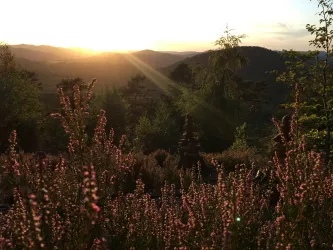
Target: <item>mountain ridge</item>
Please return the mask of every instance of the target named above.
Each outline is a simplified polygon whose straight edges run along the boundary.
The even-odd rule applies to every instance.
[[[35,61],[30,58],[30,54],[25,54],[27,57],[20,57],[18,54],[20,48],[14,47],[13,53],[16,57],[18,62],[26,69],[36,72],[43,84],[44,91],[55,92],[56,84],[60,82],[62,78],[72,78],[79,77],[88,82],[97,77],[99,83],[98,87],[107,86],[121,86],[126,84],[130,77],[138,73],[142,73],[139,64],[147,65],[153,69],[164,74],[166,76],[181,62],[187,63],[193,67],[197,62],[207,67],[209,56],[211,51],[199,53],[189,57],[187,53],[177,54],[173,54],[160,51],[147,50],[137,51],[128,54],[113,52],[107,52],[87,55],[76,58],[70,57],[72,52],[66,52],[60,55],[62,60],[40,60]],[[247,80],[261,81],[273,78],[271,76],[267,76],[266,72],[272,70],[283,68],[283,60],[279,53],[261,47],[251,46],[244,46],[240,48],[242,53],[249,58],[250,64],[239,71],[240,76]],[[49,56],[39,51],[38,58]],[[56,51],[60,48],[51,48],[51,51]],[[65,52],[61,48],[59,52]]]

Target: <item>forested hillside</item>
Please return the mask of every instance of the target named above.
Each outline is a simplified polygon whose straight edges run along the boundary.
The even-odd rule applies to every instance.
[[[242,46],[238,49],[242,55],[248,59],[248,64],[240,69],[237,70],[237,74],[241,77],[247,80],[260,81],[273,78],[269,71],[275,70],[284,71],[285,68],[284,61],[280,53],[261,47]],[[171,72],[180,63],[185,63],[192,67],[196,66],[198,64],[203,65],[201,66],[206,67],[209,65],[210,59],[214,52],[212,51],[210,52],[205,52],[186,59],[180,62],[178,62],[165,68],[165,72]]]
[[[35,46],[21,45],[9,49],[17,53],[15,60],[19,66],[35,73],[40,83],[40,99],[44,108],[44,112],[50,112],[58,109],[56,89],[62,81],[73,79],[80,75],[80,81],[85,85],[90,79],[97,78],[98,82],[95,87],[96,94],[100,95],[107,87],[123,99],[123,109],[137,109],[121,114],[121,121],[126,121],[125,127],[129,134],[143,133],[139,128],[146,125],[141,124],[143,117],[151,122],[155,119],[149,112],[156,112],[152,109],[146,109],[146,106],[155,105],[169,109],[177,121],[172,129],[176,129],[175,137],[162,148],[167,149],[175,144],[181,125],[179,118],[184,111],[192,108],[187,106],[194,100],[187,100],[185,93],[175,94],[173,88],[182,88],[182,77],[187,73],[181,71],[187,68],[189,75],[188,84],[195,84],[194,91],[200,96],[207,95],[203,87],[197,86],[204,82],[209,83],[214,73],[214,62],[214,58],[219,50],[201,53],[188,58],[188,53],[180,54],[163,53],[149,50],[134,52],[128,54],[116,53],[84,54],[79,51],[45,46]],[[286,100],[289,91],[287,86],[276,82],[276,75],[271,72],[276,69],[279,73],[285,72],[286,68],[281,53],[258,47],[239,47],[226,58],[220,57],[224,64],[227,62],[235,73],[235,80],[234,91],[238,92],[232,94],[236,99],[224,103],[226,110],[226,114],[221,113],[223,126],[230,126],[222,131],[217,131],[206,139],[202,138],[203,147],[207,147],[205,141],[212,136],[215,140],[221,138],[220,146],[207,149],[211,150],[220,150],[230,146],[233,140],[233,133],[236,127],[244,123],[248,123],[249,143],[258,143],[259,136],[270,131],[271,124],[270,120],[273,114],[278,114],[280,105]],[[169,106],[158,100],[160,95],[173,99],[174,107]],[[241,58],[246,58],[246,62],[240,68],[237,64],[236,52]],[[102,104],[104,96],[96,99],[96,108],[107,104]],[[20,50],[29,50],[31,54],[20,54]],[[145,76],[147,69],[157,77],[149,75]],[[200,108],[197,103],[192,103],[193,108]],[[235,109],[231,114],[228,105]],[[143,79],[135,78],[138,74],[142,75]],[[130,77],[134,77],[134,84],[130,82]],[[39,57],[42,53],[48,53],[43,57]],[[209,120],[208,116],[203,118],[203,120]],[[164,77],[170,78],[167,82]],[[215,130],[208,127],[211,132]],[[136,112],[135,117],[131,113]],[[210,99],[209,95],[204,98]],[[221,91],[217,89],[213,92]],[[206,138],[209,133],[205,133]]]
[[[134,52],[128,55],[123,53],[103,53],[93,54],[93,52],[85,52],[73,50],[50,47],[30,46],[25,46],[14,46],[12,50],[17,59],[18,63],[27,69],[37,73],[40,79],[43,83],[43,90],[46,92],[54,92],[57,83],[63,78],[73,78],[80,76],[84,81],[88,81],[93,78],[99,78],[98,90],[107,86],[121,86],[125,85],[130,77],[138,73],[143,73],[139,64],[133,62],[132,56],[141,62],[167,75],[180,62],[188,63],[191,67],[199,63],[204,67],[208,64],[210,52],[203,53],[193,56],[193,52],[175,54],[148,50]],[[247,80],[260,81],[275,78],[267,72],[276,69],[283,70],[284,65],[281,57],[278,53],[259,47],[241,47],[241,53],[249,59],[249,64],[238,71],[239,76]]]

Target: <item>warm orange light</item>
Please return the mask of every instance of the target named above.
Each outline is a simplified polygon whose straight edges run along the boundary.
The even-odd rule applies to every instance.
[[[300,37],[298,32],[300,29],[305,30],[305,23],[313,23],[312,16],[316,9],[315,1],[302,1],[280,0],[278,4],[275,0],[241,0],[237,1],[223,0],[170,0],[166,1],[146,0],[98,0],[94,1],[80,0],[15,0],[1,2],[1,9],[5,10],[0,14],[0,23],[5,23],[0,30],[0,40],[12,44],[43,44],[62,47],[80,47],[101,51],[138,50],[146,49],[161,50],[204,50],[212,48],[211,43],[221,35],[227,23],[240,34],[246,33],[252,41],[252,45],[264,42],[263,46],[271,47],[275,45],[279,47],[288,47],[303,44],[308,45],[308,38]],[[267,28],[259,27],[261,24],[268,24]],[[296,32],[297,37],[293,36],[292,32]],[[8,11],[14,9],[15,13]],[[278,28],[276,24],[282,24]]]

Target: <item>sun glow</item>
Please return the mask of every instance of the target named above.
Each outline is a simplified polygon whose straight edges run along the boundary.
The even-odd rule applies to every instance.
[[[71,47],[72,44],[73,46],[80,43],[80,47],[88,50],[92,50],[96,52],[110,51],[121,52],[131,51],[142,50],[147,49],[151,47],[151,44],[148,42],[141,41],[133,44],[127,41],[116,40],[106,41],[100,41],[93,39],[89,39],[89,38],[85,40],[80,42],[75,40],[65,43],[64,43],[62,47]]]
[[[283,28],[285,44],[295,43],[295,39],[287,34],[301,28],[305,29],[305,25],[314,14],[316,10],[315,4],[304,0],[282,0],[278,3],[274,0],[255,0],[251,1],[243,0],[232,2],[228,0],[208,0],[204,1],[196,0],[171,0],[167,1],[155,0],[97,0],[93,1],[83,0],[29,0],[12,0],[3,2],[1,7],[4,11],[0,14],[0,23],[7,23],[0,28],[0,41],[4,41],[10,44],[27,43],[25,44],[50,45],[64,47],[78,47],[92,49],[99,51],[139,50],[143,49],[164,50],[204,50],[212,48],[212,42],[221,35],[227,23],[239,33],[244,33],[248,35],[252,45],[256,45],[257,41],[265,41],[264,47],[279,42],[283,46],[282,37],[276,37],[276,24]],[[260,28],[260,24],[267,24],[268,30]]]

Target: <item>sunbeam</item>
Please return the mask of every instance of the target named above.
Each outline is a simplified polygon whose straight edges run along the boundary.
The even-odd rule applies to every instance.
[[[171,96],[171,92],[169,87],[183,92],[185,90],[181,86],[165,76],[152,67],[136,57],[135,55],[131,54],[126,54],[126,58],[134,65],[151,81],[161,90],[162,90],[165,95]],[[226,116],[222,114],[222,112],[213,106],[201,99],[200,97],[193,93],[189,93],[194,101],[196,105],[200,105],[204,108],[205,112],[209,112],[211,116],[217,119],[220,119],[229,124],[233,124]],[[211,124],[214,125],[214,123]]]

